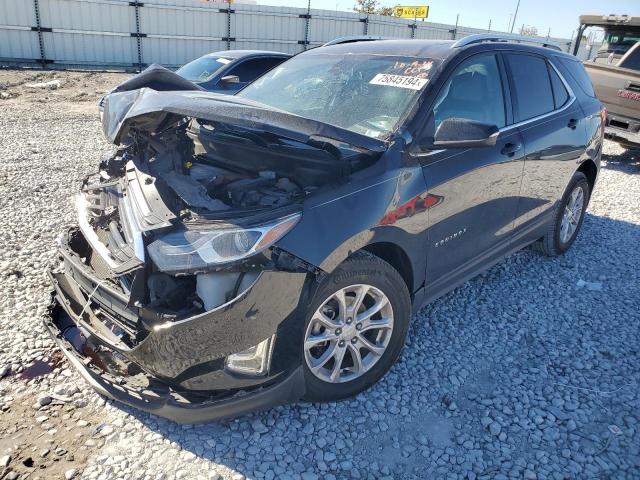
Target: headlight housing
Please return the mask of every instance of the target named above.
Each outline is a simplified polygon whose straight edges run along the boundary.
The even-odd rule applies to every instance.
[[[302,215],[298,213],[264,225],[244,228],[238,227],[203,230],[184,229],[166,234],[151,243],[148,248],[149,255],[159,270],[170,273],[202,271],[213,265],[219,265],[237,261],[263,251],[285,235],[299,220]]]

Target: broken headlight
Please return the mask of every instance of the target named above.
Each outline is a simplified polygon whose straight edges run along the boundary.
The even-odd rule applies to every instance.
[[[202,270],[208,266],[227,263],[243,259],[266,249],[283,236],[299,221],[301,214],[295,214],[278,220],[269,224],[245,228],[236,227],[207,230],[197,230],[185,229],[167,234],[152,242],[148,248],[149,255],[159,270],[166,272],[186,272]]]

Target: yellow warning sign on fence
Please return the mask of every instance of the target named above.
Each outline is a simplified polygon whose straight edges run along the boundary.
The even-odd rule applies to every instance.
[[[428,18],[429,6],[394,6],[394,16],[398,17],[407,18]]]

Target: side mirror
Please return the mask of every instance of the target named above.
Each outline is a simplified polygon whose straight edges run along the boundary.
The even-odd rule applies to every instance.
[[[236,75],[229,75],[225,76],[220,79],[220,83],[223,85],[235,84],[239,84],[240,80],[238,76]]]
[[[499,130],[497,126],[463,118],[448,118],[439,125],[435,133],[433,145],[438,147],[455,148],[465,148],[495,145],[499,134]]]

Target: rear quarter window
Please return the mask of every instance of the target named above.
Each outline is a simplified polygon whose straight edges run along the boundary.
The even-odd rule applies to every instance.
[[[573,80],[577,83],[581,90],[587,95],[596,98],[596,95],[590,79],[584,67],[580,61],[564,58],[557,57],[557,59],[568,71]]]
[[[549,73],[552,85],[554,97],[555,107],[556,109],[560,108],[565,105],[569,98],[569,94],[566,89],[562,81],[552,66],[548,65]]]

